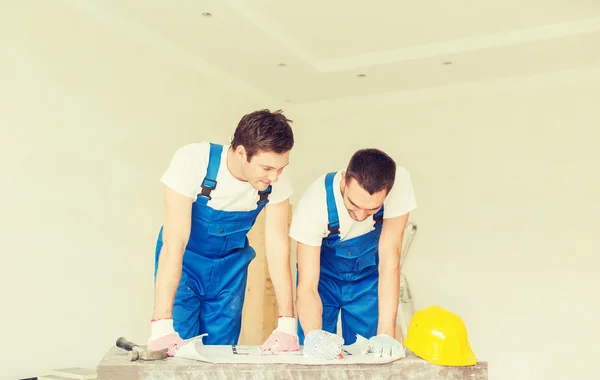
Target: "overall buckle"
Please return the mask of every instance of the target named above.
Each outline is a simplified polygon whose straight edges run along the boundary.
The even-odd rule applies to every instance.
[[[258,201],[257,200],[257,205],[260,205],[261,203],[268,202],[268,199],[270,192],[259,192],[259,197],[260,197]]]
[[[383,223],[383,216],[379,216],[381,217],[374,218],[375,224],[374,222],[374,227]]]
[[[384,217],[383,206],[378,212],[373,215],[374,225],[372,226],[377,227],[379,224],[380,226],[383,222]]]
[[[339,222],[334,222],[332,223],[328,223],[328,227],[329,233],[328,237],[331,236],[335,234],[339,234],[340,230],[340,227]]]
[[[215,189],[217,185],[217,181],[212,180],[208,179],[204,179],[204,180],[201,186],[202,189],[200,195],[205,197],[209,199],[209,200],[213,198],[210,195],[211,191]],[[208,185],[205,183],[212,183],[212,185]]]

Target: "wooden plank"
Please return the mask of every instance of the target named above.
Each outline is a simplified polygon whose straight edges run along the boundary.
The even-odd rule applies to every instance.
[[[264,339],[263,309],[264,299],[266,258],[265,241],[265,213],[264,211],[259,214],[255,224],[248,235],[249,242],[256,252],[256,256],[249,266],[248,271],[248,277],[242,316],[242,327],[239,340],[239,345],[259,345],[263,343]]]

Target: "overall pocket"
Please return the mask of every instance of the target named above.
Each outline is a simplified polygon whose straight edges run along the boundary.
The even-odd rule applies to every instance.
[[[252,226],[250,223],[219,223],[209,225],[208,229],[208,233],[216,238],[224,240],[224,246],[222,246],[222,251],[229,252],[237,249],[244,248],[247,244],[247,235]]]
[[[342,268],[347,272],[361,272],[371,267],[376,267],[378,264],[378,240],[373,240],[360,245],[343,247],[344,246],[336,248],[336,256]]]

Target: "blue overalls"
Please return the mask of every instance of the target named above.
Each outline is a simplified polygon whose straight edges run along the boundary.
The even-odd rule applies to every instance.
[[[211,208],[207,203],[211,198],[209,193],[217,187],[217,175],[224,146],[211,143],[209,162],[206,175],[202,183],[202,190],[192,206],[190,235],[183,258],[181,279],[176,293],[172,312],[174,329],[184,340],[208,332],[203,342],[210,345],[230,345],[237,344],[240,333],[248,266],[256,255],[255,250],[249,245],[247,234],[254,224],[258,215],[268,202],[271,186],[259,193],[260,198],[255,209],[251,211],[224,211]],[[161,248],[163,244],[161,227],[156,245],[155,262],[155,279]]]
[[[346,345],[353,344],[356,340],[356,334],[369,338],[376,335],[378,324],[378,267],[379,261],[378,246],[383,220],[383,207],[373,216],[375,229],[366,234],[340,242],[339,229],[339,219],[335,201],[333,181],[336,172],[326,174],[325,183],[327,202],[329,235],[323,239],[320,254],[320,276],[318,290],[323,305],[322,324],[322,329],[328,332],[336,334],[338,318],[341,308],[342,335]],[[304,342],[304,334],[299,323],[298,332],[300,344]]]

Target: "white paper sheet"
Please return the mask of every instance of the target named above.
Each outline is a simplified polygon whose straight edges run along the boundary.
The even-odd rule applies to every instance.
[[[367,364],[379,364],[392,362],[405,357],[405,348],[401,349],[399,354],[390,358],[382,358],[366,352],[368,348],[366,343],[367,339],[359,335],[356,343],[343,347],[342,355],[343,359],[328,360],[316,359],[304,356],[302,348],[298,351],[281,353],[265,352],[260,351],[258,346],[236,345],[203,345],[202,338],[207,335],[204,334],[186,341],[186,345],[180,348],[175,355],[175,357],[212,363],[248,363],[263,364],[267,363],[276,364],[326,365]]]

